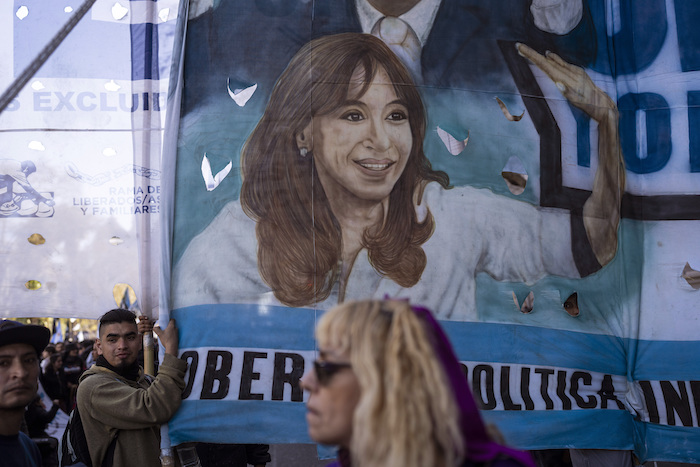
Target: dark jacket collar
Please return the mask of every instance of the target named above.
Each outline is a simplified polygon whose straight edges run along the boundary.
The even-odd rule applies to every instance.
[[[100,367],[106,368],[112,371],[122,377],[129,380],[134,381],[138,381],[140,374],[140,367],[137,361],[130,365],[126,367],[120,368],[115,367],[110,364],[102,354],[97,359],[95,364]]]

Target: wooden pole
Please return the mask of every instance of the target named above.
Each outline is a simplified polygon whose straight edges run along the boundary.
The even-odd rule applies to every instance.
[[[149,375],[155,376],[154,359],[154,342],[153,335],[152,331],[150,332],[144,333],[143,338],[144,364],[144,372]]]

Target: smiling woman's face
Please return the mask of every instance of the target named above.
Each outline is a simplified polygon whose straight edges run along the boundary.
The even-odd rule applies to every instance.
[[[385,70],[380,67],[366,92],[358,96],[362,84],[350,85],[348,100],[331,113],[314,117],[311,124],[304,132],[313,137],[310,143],[317,173],[327,197],[335,203],[376,203],[387,199],[406,166],[412,147],[412,136],[406,103],[399,99]],[[363,70],[357,69],[353,77],[356,83],[364,74]]]

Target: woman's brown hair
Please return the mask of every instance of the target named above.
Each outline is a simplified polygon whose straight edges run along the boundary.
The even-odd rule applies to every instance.
[[[364,75],[359,96],[365,94],[379,68],[386,71],[397,95],[407,105],[413,145],[406,167],[390,194],[388,211],[383,225],[365,232],[362,243],[374,268],[403,287],[411,287],[417,283],[425,267],[426,257],[421,246],[432,234],[434,223],[431,213],[419,223],[414,206],[414,194],[427,181],[437,181],[447,189],[450,178],[443,172],[434,170],[423,152],[426,118],[422,100],[406,68],[382,41],[371,35],[349,33],[321,37],[308,43],[294,56],[276,84],[262,118],[248,139],[241,153],[242,184],[240,200],[245,213],[257,222],[258,268],[263,280],[270,286],[278,300],[290,306],[304,306],[326,300],[339,277],[341,252],[341,230],[315,171],[312,154],[300,158],[295,138],[311,121],[312,117],[330,113],[347,100],[353,74],[359,69]]]

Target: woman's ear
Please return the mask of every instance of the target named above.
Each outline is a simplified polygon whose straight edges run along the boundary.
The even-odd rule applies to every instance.
[[[300,132],[296,134],[296,141],[297,147],[300,151],[305,148],[307,152],[311,152],[313,148],[312,147],[312,132],[311,130],[312,124],[310,121],[309,124]]]

